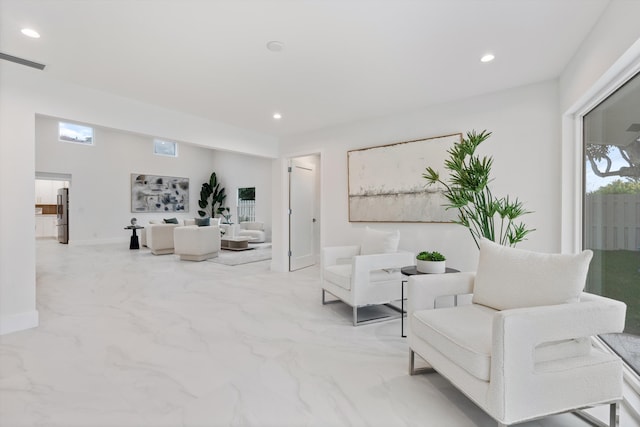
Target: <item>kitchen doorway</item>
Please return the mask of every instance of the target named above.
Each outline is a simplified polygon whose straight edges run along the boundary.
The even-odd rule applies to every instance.
[[[54,173],[37,172],[35,179],[35,233],[36,239],[59,239],[60,231],[60,227],[64,225],[64,242],[60,243],[67,243],[69,226],[68,215],[68,196],[62,210],[59,204],[60,199],[58,190],[65,189],[67,195],[71,184],[71,175]],[[63,219],[61,222],[61,215]]]

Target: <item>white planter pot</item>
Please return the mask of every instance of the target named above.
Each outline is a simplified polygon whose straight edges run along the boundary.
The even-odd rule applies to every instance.
[[[432,273],[430,274],[439,273],[445,273],[446,267],[446,261],[432,261],[416,260],[417,264],[417,271],[423,273]]]

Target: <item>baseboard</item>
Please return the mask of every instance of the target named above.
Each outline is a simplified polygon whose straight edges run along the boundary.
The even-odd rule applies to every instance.
[[[0,316],[0,335],[3,335],[28,329],[37,327],[39,323],[39,314],[37,310],[10,315]]]
[[[75,246],[95,245],[108,244],[114,244],[116,243],[125,245],[127,249],[130,241],[130,236],[122,238],[93,239],[89,240],[70,240],[68,244]]]

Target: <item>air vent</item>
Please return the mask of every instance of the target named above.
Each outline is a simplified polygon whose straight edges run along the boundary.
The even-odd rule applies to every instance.
[[[10,55],[0,52],[0,59],[2,59],[22,65],[34,68],[40,70],[44,70],[46,65],[35,62],[14,56]]]
[[[625,131],[630,132],[640,132],[640,123],[635,123],[631,125],[630,125],[628,129]]]

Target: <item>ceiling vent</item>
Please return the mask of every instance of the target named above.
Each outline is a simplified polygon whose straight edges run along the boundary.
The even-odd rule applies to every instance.
[[[640,123],[633,123],[633,124],[629,126],[629,128],[625,131],[630,132],[640,132]]]
[[[35,62],[14,56],[10,55],[0,52],[0,59],[2,59],[19,64],[34,68],[39,70],[43,70],[47,66],[46,65]]]

